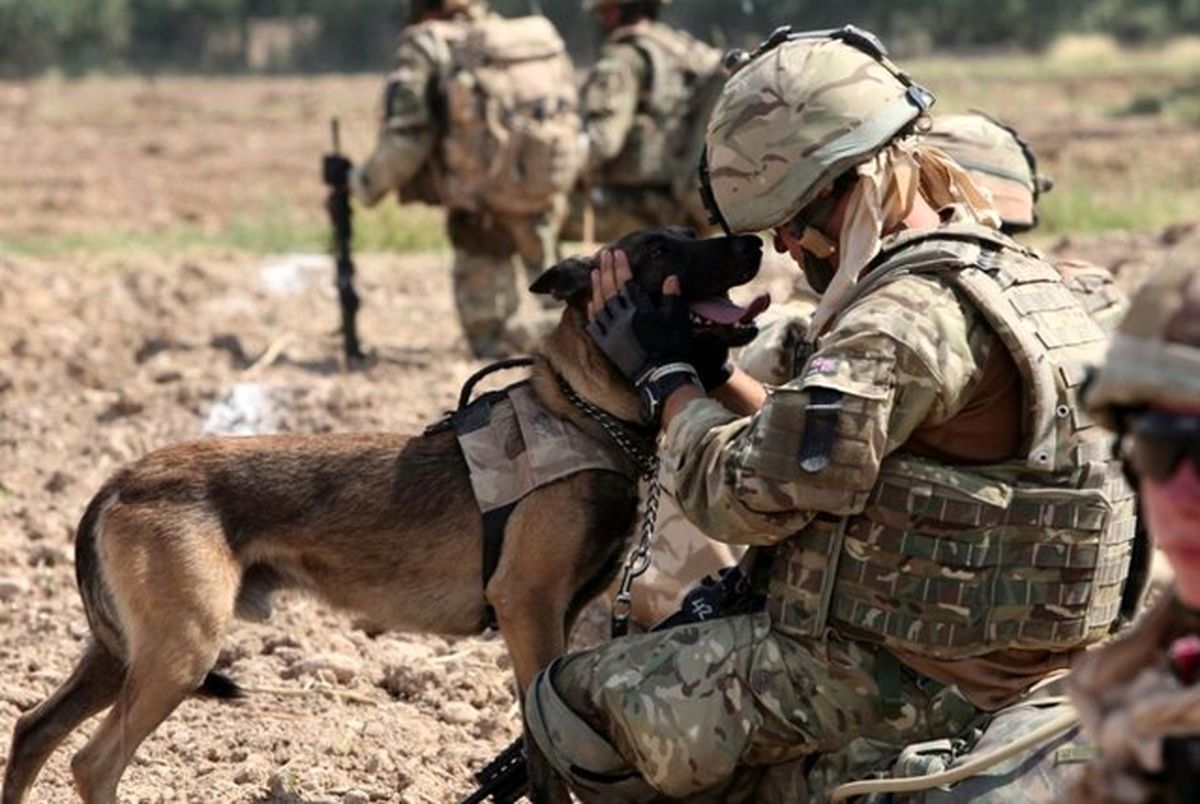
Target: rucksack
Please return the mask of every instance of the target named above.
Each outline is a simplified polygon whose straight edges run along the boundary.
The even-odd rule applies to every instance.
[[[533,16],[512,19],[490,16],[467,23],[460,35],[449,38],[450,66],[442,78],[445,116],[441,148],[445,173],[441,182],[443,202],[449,208],[521,214],[537,213],[548,209],[556,196],[566,193],[574,183],[583,160],[573,66],[560,35],[545,17]]]
[[[707,122],[724,85],[725,73],[718,51],[682,33],[658,24],[618,30],[609,37],[611,42],[635,47],[648,66],[652,84],[639,100],[638,115],[622,153],[602,171],[604,182],[616,186],[669,186],[674,197],[700,220],[708,218],[699,197],[698,165],[704,146]],[[695,210],[690,202],[694,196]]]

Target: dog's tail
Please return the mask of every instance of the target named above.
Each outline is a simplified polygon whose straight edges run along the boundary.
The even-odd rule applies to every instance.
[[[245,697],[245,691],[234,680],[223,674],[211,670],[195,693],[203,697],[221,700],[233,700]]]
[[[105,511],[119,498],[122,475],[118,474],[107,482],[92,499],[78,525],[75,542],[76,562],[76,579],[89,625],[98,642],[113,656],[122,659],[126,657],[126,646],[111,594],[105,581],[99,561],[97,544],[102,532],[102,521]],[[210,671],[196,691],[199,696],[223,700],[230,700],[244,697],[244,692],[238,684],[225,675]]]
[[[117,475],[106,483],[90,502],[77,528],[75,542],[75,561],[76,579],[88,623],[97,640],[115,657],[123,659],[126,655],[124,639],[117,619],[113,600],[105,582],[99,562],[97,545],[104,513],[118,498],[121,475]]]

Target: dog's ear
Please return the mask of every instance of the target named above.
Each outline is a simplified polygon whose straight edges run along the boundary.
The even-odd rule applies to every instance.
[[[529,290],[535,294],[550,295],[556,299],[577,306],[585,303],[591,292],[591,274],[597,265],[595,258],[569,258],[548,269],[534,281]]]

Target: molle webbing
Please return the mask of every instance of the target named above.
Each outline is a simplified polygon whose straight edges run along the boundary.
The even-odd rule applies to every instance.
[[[954,467],[898,453],[886,458],[863,513],[846,519],[820,518],[779,548],[771,582],[769,607],[779,627],[806,636],[818,636],[827,628],[921,655],[952,660],[1008,649],[1071,650],[1103,639],[1117,622],[1137,530],[1133,496],[1111,456],[1109,437],[1082,414],[1076,397],[1088,363],[1101,358],[1105,336],[1061,282],[1058,272],[1029,252],[1011,245],[1002,235],[969,227],[951,227],[949,231],[894,241],[855,298],[909,274],[936,275],[973,303],[985,316],[1020,370],[1025,391],[1027,445],[1024,453],[1008,463],[982,467]]]

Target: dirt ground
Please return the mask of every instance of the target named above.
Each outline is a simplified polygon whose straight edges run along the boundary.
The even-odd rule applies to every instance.
[[[286,431],[418,430],[453,403],[461,382],[475,367],[466,354],[449,299],[449,255],[367,255],[360,258],[361,333],[379,360],[366,372],[344,373],[338,361],[337,312],[328,263],[308,257],[260,256],[201,246],[176,255],[141,249],[77,249],[50,257],[21,256],[4,248],[6,240],[93,238],[113,230],[156,231],[184,224],[215,231],[246,210],[277,203],[320,209],[314,155],[325,149],[329,114],[344,114],[351,151],[367,150],[376,80],[363,78],[221,81],[101,81],[0,85],[0,756],[6,756],[12,722],[65,678],[87,633],[75,587],[72,542],[75,522],[99,484],[120,465],[162,444],[199,435],[230,395],[266,398],[275,412],[263,426]],[[516,736],[518,717],[508,663],[498,638],[450,639],[389,634],[371,639],[345,617],[305,598],[283,599],[269,625],[238,624],[229,637],[219,665],[255,692],[238,704],[188,701],[143,745],[123,782],[122,800],[132,802],[447,802],[469,791],[469,773]],[[1186,229],[1055,242],[1050,250],[1105,263],[1132,285]],[[46,766],[32,798],[38,802],[72,802],[68,759],[95,725],[76,732]]]

